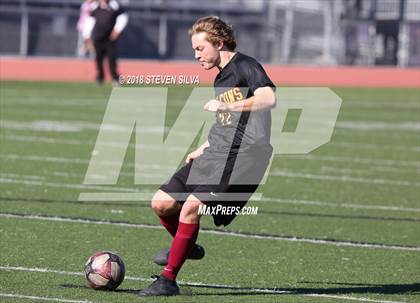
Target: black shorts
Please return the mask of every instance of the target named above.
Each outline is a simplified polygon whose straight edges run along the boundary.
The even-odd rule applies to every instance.
[[[172,197],[179,203],[183,204],[191,193],[207,206],[212,207],[219,205],[233,207],[240,209],[245,206],[252,194],[256,191],[268,165],[270,158],[271,152],[269,156],[261,157],[246,156],[240,157],[230,157],[226,160],[208,159],[197,158],[180,169],[168,180],[166,184],[161,185],[160,189]],[[212,214],[216,226],[222,225],[227,226],[237,215],[233,214]],[[205,182],[213,179],[218,181]],[[217,173],[219,177],[213,178]],[[193,180],[201,180],[197,183]],[[199,175],[198,177],[194,178],[195,175]],[[194,162],[202,162],[198,164]],[[193,166],[193,173],[191,171]]]

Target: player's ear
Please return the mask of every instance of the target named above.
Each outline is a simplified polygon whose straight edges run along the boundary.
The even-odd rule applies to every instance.
[[[219,40],[218,43],[217,47],[219,51],[223,49],[224,45],[224,44],[223,40]]]

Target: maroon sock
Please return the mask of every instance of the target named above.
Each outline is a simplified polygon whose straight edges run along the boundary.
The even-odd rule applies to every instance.
[[[160,221],[161,223],[165,228],[174,238],[177,232],[179,220],[179,213],[176,214],[164,217],[160,217]]]
[[[178,273],[190,252],[194,248],[198,233],[199,229],[199,224],[190,224],[179,222],[178,230],[175,236],[171,245],[170,250],[167,266],[163,270],[162,274],[169,279],[175,280]]]

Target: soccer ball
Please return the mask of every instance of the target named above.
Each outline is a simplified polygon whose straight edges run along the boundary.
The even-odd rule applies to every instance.
[[[85,273],[89,286],[95,289],[104,290],[113,290],[117,288],[122,282],[124,278],[125,274],[125,266],[121,258],[117,255],[113,253],[104,251],[105,252],[98,252],[92,255],[87,261],[84,269]]]

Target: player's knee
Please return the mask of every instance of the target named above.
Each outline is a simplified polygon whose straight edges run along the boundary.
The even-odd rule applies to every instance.
[[[180,221],[187,223],[197,223],[200,217],[199,212],[200,205],[204,204],[200,201],[198,200],[193,199],[195,200],[188,200],[183,204],[180,215]]]
[[[153,199],[155,200],[152,200],[151,206],[155,213],[159,216],[164,216],[168,214],[169,211],[170,213],[171,207],[171,201],[157,199]]]
[[[161,193],[163,192],[158,191],[154,196],[152,199],[151,206],[154,211],[158,216],[162,216],[169,215],[176,211],[177,205],[176,201],[170,197],[166,194]]]

